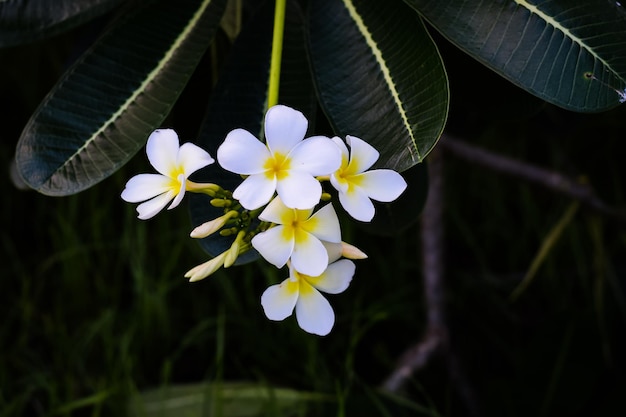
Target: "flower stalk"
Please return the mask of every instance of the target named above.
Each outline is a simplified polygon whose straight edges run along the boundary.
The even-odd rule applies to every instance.
[[[267,109],[279,103],[278,102],[282,53],[284,30],[286,4],[286,0],[276,0],[275,6],[274,25],[273,32],[272,51],[270,67],[270,74]]]

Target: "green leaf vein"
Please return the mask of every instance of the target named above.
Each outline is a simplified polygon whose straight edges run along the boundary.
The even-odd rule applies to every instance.
[[[554,18],[541,11],[537,6],[529,3],[525,0],[514,0],[518,5],[525,8],[530,12],[545,21],[549,25],[560,31],[577,44],[588,53],[603,64],[606,67],[610,69],[611,65],[603,59],[580,38],[574,35],[569,29],[564,26]]]
[[[405,110],[403,104],[385,60],[380,49],[371,34],[356,8],[351,0],[342,0],[345,6],[371,50],[377,62],[380,67],[386,83],[395,102],[407,132],[412,142],[414,150],[417,154],[418,160],[422,159],[420,152]]]
[[[147,86],[155,80],[158,75],[172,58],[176,51],[189,36],[196,26],[207,8],[208,8],[213,0],[204,0],[200,5],[184,29],[174,41],[161,59],[150,73],[146,77],[137,89],[132,93],[118,110],[105,122],[100,127],[74,154],[69,157],[59,169],[61,170],[87,149],[99,136],[103,134],[108,127],[113,124],[136,99],[146,90]]]

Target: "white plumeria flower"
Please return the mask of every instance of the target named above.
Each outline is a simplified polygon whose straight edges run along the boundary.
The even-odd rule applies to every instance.
[[[342,156],[342,162],[340,168],[331,175],[330,180],[332,185],[339,193],[339,200],[346,211],[357,220],[368,222],[373,219],[375,209],[371,199],[382,202],[390,202],[396,199],[406,189],[407,185],[401,175],[391,169],[381,169],[366,171],[379,159],[379,152],[366,142],[356,137],[347,135],[346,140],[350,148],[350,152],[343,141],[338,137],[331,138],[341,150]]]
[[[279,105],[271,107],[266,114],[264,127],[267,145],[261,142],[249,132],[243,129],[235,129],[228,134],[217,152],[217,159],[223,168],[235,173],[248,176],[232,193],[245,209],[254,210],[268,203],[276,191],[286,206],[298,209],[309,209],[319,203],[322,191],[321,185],[315,176],[326,175],[338,169],[341,162],[341,153],[328,137],[316,136],[305,139],[308,122],[302,113],[289,107]]]
[[[290,277],[279,284],[271,286],[262,294],[261,303],[267,317],[271,320],[280,321],[291,315],[295,309],[296,318],[299,326],[305,331],[322,336],[327,335],[331,330],[334,324],[335,318],[334,312],[328,301],[320,292],[335,294],[343,292],[349,285],[355,272],[355,265],[351,260],[342,259],[330,264],[321,275],[314,277],[302,274],[290,266]]]
[[[265,231],[254,236],[251,242],[252,246],[269,262],[279,268],[283,267],[290,258],[292,267],[301,273],[312,276],[318,276],[325,270],[329,262],[328,253],[322,241],[341,243],[341,235],[339,221],[332,204],[327,204],[312,215],[313,209],[301,210],[289,208],[281,201],[280,197],[276,197],[265,208],[258,218],[264,221],[275,223],[276,225]]]
[[[184,196],[186,190],[197,189],[200,185],[189,181],[188,177],[196,171],[214,162],[213,158],[203,149],[191,143],[186,143],[180,146],[177,134],[171,129],[157,129],[149,136],[146,147],[146,153],[151,164],[160,174],[140,174],[133,177],[128,181],[121,195],[122,199],[131,203],[144,202],[137,207],[139,219],[148,219],[154,216],[164,208],[172,200],[169,210],[179,205]]]

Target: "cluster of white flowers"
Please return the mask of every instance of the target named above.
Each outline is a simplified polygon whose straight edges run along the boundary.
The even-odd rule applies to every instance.
[[[288,265],[289,277],[281,283],[269,287],[260,298],[266,317],[272,320],[283,320],[294,312],[299,326],[307,332],[322,335],[328,334],[334,325],[334,312],[321,292],[335,294],[343,292],[348,286],[355,272],[354,260],[367,257],[359,249],[342,241],[339,221],[329,195],[323,191],[321,182],[328,181],[337,191],[339,201],[348,214],[359,221],[370,222],[375,212],[372,200],[386,202],[394,201],[406,188],[406,182],[396,171],[385,169],[369,170],[380,155],[371,145],[358,138],[348,135],[345,142],[338,137],[316,136],[305,138],[309,122],[301,112],[278,104],[266,112],[264,128],[266,144],[246,130],[236,129],[229,133],[217,151],[217,159],[221,167],[246,178],[232,193],[214,184],[200,184],[188,180],[192,173],[214,162],[206,151],[190,143],[180,146],[176,133],[170,129],[158,129],[149,136],[146,151],[150,162],[160,174],[141,174],[129,179],[121,197],[128,202],[144,202],[137,207],[140,219],[151,218],[173,201],[168,208],[174,208],[180,203],[186,191],[201,192],[214,197],[210,204],[224,208],[224,215],[199,226],[190,233],[193,238],[203,238],[217,232],[224,236],[236,235],[234,242],[228,250],[187,272],[186,277],[195,282],[205,278],[220,268],[232,266],[239,254],[253,248],[266,260],[278,268]]]

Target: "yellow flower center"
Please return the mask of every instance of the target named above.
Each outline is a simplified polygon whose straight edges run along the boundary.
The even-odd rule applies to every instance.
[[[276,178],[278,180],[285,178],[288,174],[290,167],[291,161],[287,157],[287,156],[277,152],[265,162],[264,167],[266,176],[270,179]]]
[[[183,179],[185,182],[185,186],[187,181],[185,176],[184,167],[180,166],[174,166],[168,174],[169,180],[169,189],[178,192],[183,186]]]
[[[335,172],[335,177],[338,182],[342,184],[346,184],[348,188],[347,192],[351,192],[355,186],[360,186],[363,180],[363,176],[356,172],[353,166],[347,164],[342,166]]]
[[[310,213],[306,210],[289,209],[284,212],[281,219],[281,223],[283,226],[282,238],[286,240],[293,240],[296,242],[300,242],[306,239],[307,233],[314,229],[318,223],[317,219],[308,217]]]
[[[358,171],[358,164],[354,161],[350,161],[346,155],[342,155],[342,162],[340,167],[335,173],[335,177],[338,182],[343,184],[347,184],[349,193],[352,190],[354,186],[360,186],[362,182],[363,178]]]

